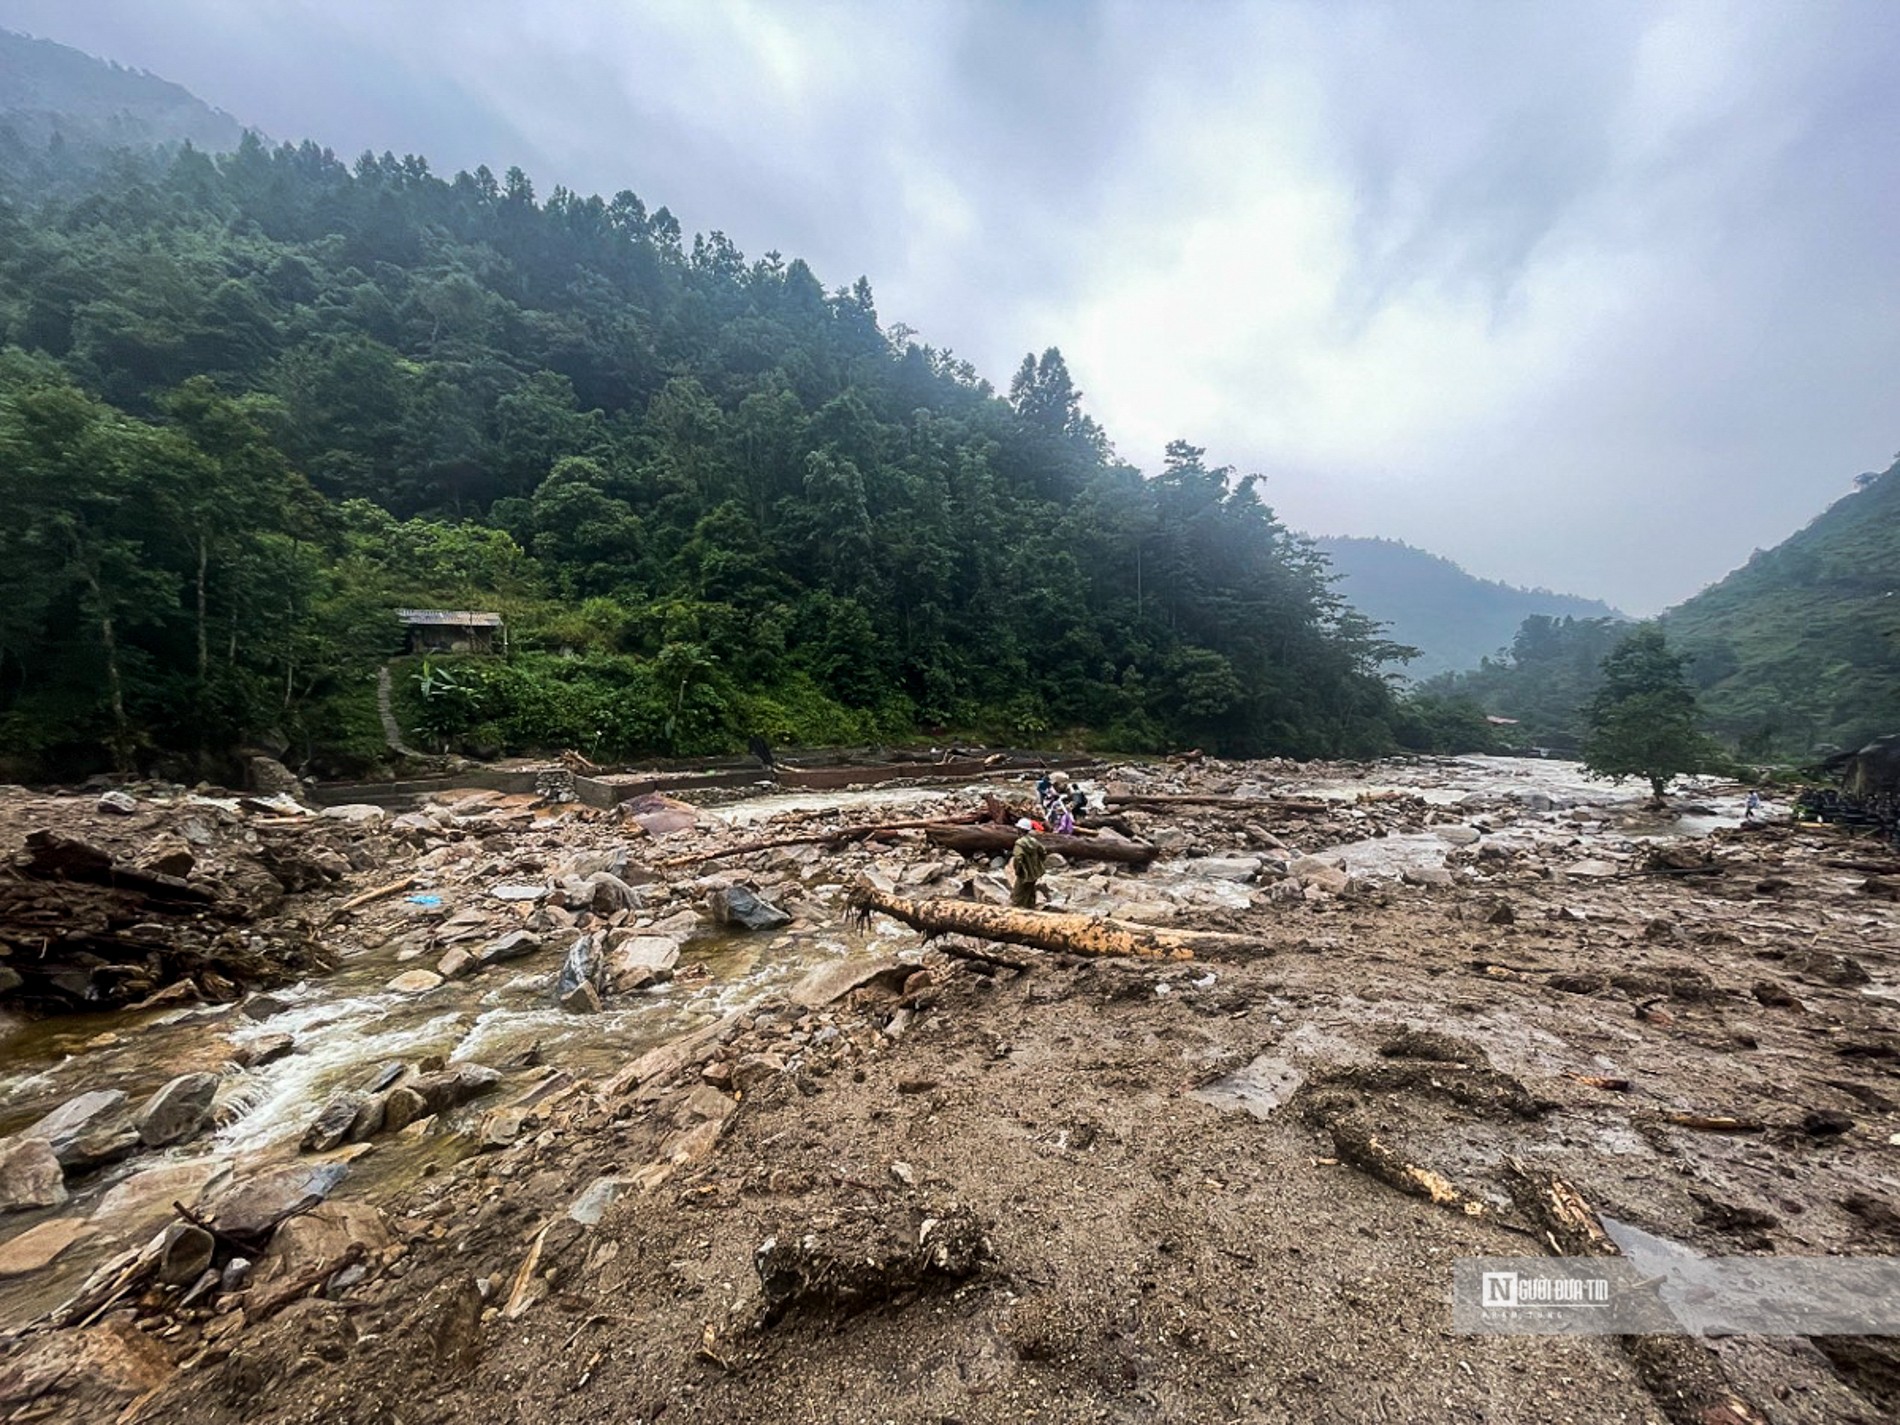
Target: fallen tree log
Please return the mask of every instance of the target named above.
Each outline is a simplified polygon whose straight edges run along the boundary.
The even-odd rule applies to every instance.
[[[1343,1095],[1324,1092],[1307,1096],[1302,1106],[1303,1117],[1330,1136],[1338,1159],[1407,1195],[1422,1198],[1475,1218],[1491,1215],[1489,1206],[1434,1170],[1409,1160],[1385,1143],[1363,1116],[1354,1101]]]
[[[863,922],[874,912],[885,914],[923,932],[927,938],[951,933],[1078,955],[1174,959],[1189,959],[1198,954],[1252,959],[1272,951],[1256,938],[1219,932],[1163,929],[1126,921],[1076,914],[1021,909],[946,898],[912,900],[883,892],[862,881],[852,888],[848,908]]]
[[[1198,794],[1125,794],[1104,796],[1104,805],[1110,808],[1143,809],[1164,809],[1176,807],[1200,807],[1236,810],[1261,810],[1270,804],[1263,798],[1242,798],[1224,794],[1202,793]]]
[[[1036,836],[1049,853],[1058,853],[1072,860],[1094,860],[1134,866],[1146,866],[1159,855],[1159,848],[1147,843],[1104,837],[1067,836],[1037,831]],[[926,829],[926,838],[933,844],[968,855],[989,855],[1011,852],[1019,838],[1029,833],[1017,827],[990,825],[952,826],[937,825]]]
[[[1733,1388],[1714,1353],[1687,1335],[1625,1335],[1617,1338],[1661,1412],[1680,1425],[1769,1425],[1767,1413]],[[1506,1181],[1513,1200],[1557,1256],[1619,1257],[1622,1251],[1608,1235],[1590,1204],[1572,1185],[1548,1171],[1527,1169],[1522,1162],[1513,1159],[1507,1166]]]
[[[1143,810],[1165,810],[1180,808],[1241,811],[1263,815],[1282,813],[1313,815],[1338,810],[1339,804],[1322,800],[1298,798],[1257,798],[1208,793],[1204,794],[1124,794],[1104,797],[1105,805],[1112,809]]]
[[[821,831],[748,842],[724,848],[698,852],[659,863],[663,869],[792,846],[812,844],[839,846],[851,841],[871,839],[906,830],[926,830],[933,827],[965,826],[981,821],[987,814],[975,812],[937,818],[860,826],[834,827]]]

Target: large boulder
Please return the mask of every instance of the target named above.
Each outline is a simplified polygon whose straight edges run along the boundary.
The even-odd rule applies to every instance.
[[[158,1226],[177,1217],[173,1205],[181,1202],[187,1207],[194,1207],[211,1187],[221,1184],[230,1174],[230,1163],[216,1158],[206,1157],[179,1162],[165,1163],[131,1175],[105,1193],[92,1213],[92,1223],[122,1239],[142,1239]]]
[[[488,943],[477,952],[475,958],[483,966],[523,957],[542,949],[542,939],[527,930],[517,930]]]
[[[717,887],[708,894],[707,902],[714,919],[723,925],[753,931],[777,929],[790,923],[792,918],[788,913],[742,886]]]
[[[236,1184],[216,1195],[206,1206],[201,1214],[219,1233],[238,1238],[262,1237],[291,1215],[327,1198],[349,1172],[346,1164],[333,1162],[307,1165],[293,1165],[271,1170]]]
[[[9,1419],[29,1418],[52,1425],[68,1422],[111,1421],[120,1418],[128,1405],[162,1385],[174,1372],[170,1356],[159,1342],[133,1324],[130,1312],[123,1312],[81,1331],[48,1331],[30,1338],[0,1366],[0,1414]]]
[[[246,779],[250,789],[265,796],[282,795],[295,798],[300,796],[303,789],[299,778],[273,756],[253,755],[246,760]]]
[[[828,1005],[857,989],[875,985],[895,993],[900,992],[903,982],[917,970],[916,966],[887,957],[873,960],[846,960],[822,966],[812,972],[791,991],[790,999],[802,1009],[815,1011]]]
[[[197,1135],[209,1122],[220,1076],[207,1072],[196,1072],[174,1078],[155,1093],[138,1112],[135,1123],[141,1141],[148,1147],[159,1147],[185,1141]]]
[[[1314,857],[1299,857],[1288,864],[1288,875],[1303,886],[1318,889],[1332,895],[1344,894],[1351,887],[1351,877],[1345,870]]]
[[[1258,873],[1261,866],[1261,857],[1204,857],[1185,863],[1185,868],[1194,874],[1214,879],[1238,882],[1250,882]]]
[[[654,791],[622,802],[618,806],[619,815],[638,826],[649,836],[658,837],[689,829],[697,824],[698,812],[692,805]]]
[[[596,953],[594,936],[581,934],[571,945],[558,978],[556,988],[556,999],[563,1007],[573,1011],[596,1012],[599,1007],[598,986],[602,968],[600,957]],[[584,990],[594,990],[590,1010],[585,1000]]]
[[[99,1090],[80,1095],[64,1104],[23,1131],[20,1137],[44,1139],[64,1167],[80,1166],[79,1160],[84,1156],[83,1143],[117,1127],[122,1119],[127,1096],[119,1090]]]
[[[453,1108],[485,1093],[497,1085],[501,1079],[500,1072],[476,1063],[465,1063],[437,1072],[423,1075],[407,1085],[424,1100],[429,1113],[439,1113]]]
[[[603,1001],[599,991],[591,981],[580,981],[560,996],[559,1004],[564,1011],[574,1014],[599,1014],[603,1008]]]
[[[328,1152],[348,1140],[354,1127],[370,1101],[366,1094],[345,1090],[334,1095],[325,1104],[307,1129],[301,1141],[301,1150],[305,1152]]]
[[[606,958],[606,978],[609,988],[616,993],[629,993],[670,978],[681,954],[679,943],[671,937],[640,933],[611,947]]]
[[[96,1229],[83,1218],[56,1217],[0,1243],[0,1278],[24,1275],[38,1271],[49,1265],[74,1243],[94,1233]]]
[[[390,1241],[382,1212],[369,1203],[339,1200],[328,1202],[285,1221],[272,1238],[267,1251],[258,1263],[256,1279],[260,1284],[304,1280],[328,1264],[338,1264],[354,1245],[367,1254],[381,1254]]]
[[[59,1206],[67,1200],[63,1169],[51,1145],[42,1138],[17,1138],[0,1144],[0,1212]]]

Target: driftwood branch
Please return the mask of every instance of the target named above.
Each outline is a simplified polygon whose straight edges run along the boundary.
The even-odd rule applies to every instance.
[[[246,1310],[247,1319],[253,1324],[268,1319],[307,1294],[311,1289],[351,1266],[363,1261],[367,1255],[367,1249],[362,1242],[352,1242],[335,1261],[321,1263],[295,1278],[254,1307]]]
[[[412,875],[375,888],[355,896],[334,910],[325,924],[332,923],[362,907],[398,894],[414,885],[416,878]]]
[[[937,941],[935,948],[942,953],[967,965],[979,974],[992,975],[999,969],[1007,969],[1024,974],[1033,968],[1034,961],[1032,957],[1000,952],[950,939]]]
[[[852,888],[850,907],[862,919],[877,911],[932,936],[955,934],[1077,955],[1188,959],[1200,954],[1253,959],[1271,952],[1269,946],[1252,937],[1215,932],[1164,929],[1107,918],[997,906],[946,898],[913,900],[885,893],[862,881]]]
[[[1657,1114],[1661,1121],[1670,1125],[1702,1132],[1743,1134],[1763,1132],[1767,1125],[1759,1120],[1745,1119],[1727,1115],[1709,1115],[1672,1111],[1665,1111]]]
[[[1339,804],[1318,799],[1241,797],[1208,793],[1190,794],[1128,794],[1106,796],[1105,803],[1110,809],[1157,810],[1192,807],[1216,810],[1240,811],[1263,815],[1282,813],[1313,815],[1338,810]]]
[[[984,813],[968,813],[953,816],[872,825],[829,828],[821,831],[754,841],[718,849],[697,852],[660,863],[661,867],[675,867],[797,845],[817,844],[836,847],[855,840],[872,839],[900,831],[967,825],[981,820]]]
[[[1441,1173],[1408,1160],[1378,1137],[1351,1100],[1337,1095],[1323,1093],[1309,1097],[1303,1106],[1303,1116],[1330,1136],[1337,1157],[1398,1191],[1453,1209],[1473,1218],[1493,1216],[1490,1206],[1459,1188]]]

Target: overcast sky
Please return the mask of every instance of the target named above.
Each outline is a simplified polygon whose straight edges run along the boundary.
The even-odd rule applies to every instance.
[[[635,191],[694,230],[722,229],[746,251],[804,256],[830,286],[869,275],[882,316],[970,359],[1000,387],[1025,351],[1057,344],[1122,456],[1152,471],[1168,439],[1188,437],[1218,461],[1268,475],[1268,497],[1287,522],[1314,533],[1402,537],[1488,576],[1600,597],[1641,615],[1678,600],[1790,533],[1900,446],[1900,2],[1674,3],[1042,3],[377,0],[0,0],[0,22],[171,78],[275,138],[425,154],[437,170],[521,164],[540,190]]]

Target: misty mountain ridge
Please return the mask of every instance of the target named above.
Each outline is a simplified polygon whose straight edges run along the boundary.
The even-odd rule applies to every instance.
[[[185,88],[144,71],[129,69],[61,44],[0,29],[0,161],[11,171],[55,140],[92,147],[143,147],[188,143],[212,153],[233,150],[241,140],[245,128],[236,118],[206,103]]]
[[[1799,531],[1661,617],[1670,641],[1694,657],[1689,669],[1713,727],[1748,750],[1804,754],[1821,744],[1853,747],[1900,728],[1900,460],[1881,475],[1861,478],[1854,492],[1840,498]]]
[[[1339,576],[1338,589],[1360,612],[1386,626],[1389,638],[1420,650],[1420,656],[1401,666],[1407,676],[1420,681],[1442,673],[1470,669],[1509,646],[1524,619],[1537,615],[1586,619],[1626,617],[1604,601],[1475,577],[1453,561],[1391,538],[1329,537],[1314,540]]]

